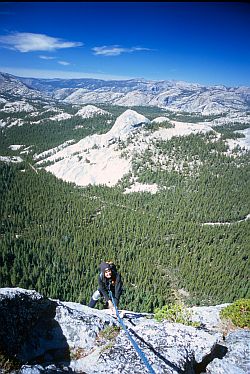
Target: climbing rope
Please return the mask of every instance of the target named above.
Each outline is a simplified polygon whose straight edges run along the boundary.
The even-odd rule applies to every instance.
[[[128,330],[126,326],[120,316],[115,302],[111,291],[109,290],[109,295],[111,299],[115,309],[116,313],[116,315],[120,324],[124,330],[127,336],[135,349],[139,356],[142,360],[147,368],[150,374],[156,374],[152,367],[148,361],[144,353],[139,347],[135,340],[133,339]]]

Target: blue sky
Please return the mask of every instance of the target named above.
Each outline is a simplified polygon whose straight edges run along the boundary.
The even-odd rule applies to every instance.
[[[250,86],[250,5],[243,2],[132,2],[5,2],[0,4],[0,71],[20,76],[50,78],[72,78],[89,77],[103,79],[122,79],[141,78],[153,80],[179,80],[207,85],[223,84],[227,86]]]

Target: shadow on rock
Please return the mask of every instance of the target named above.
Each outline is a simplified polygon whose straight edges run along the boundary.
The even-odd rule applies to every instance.
[[[0,323],[1,327],[0,336],[0,347],[3,347],[5,354],[11,357],[15,357],[22,364],[34,364],[38,363],[44,365],[52,363],[60,363],[68,367],[70,363],[70,353],[67,341],[59,324],[55,319],[57,303],[42,296],[36,292],[20,289],[13,289],[9,288],[5,293],[0,293]]]
[[[228,350],[227,347],[224,346],[220,344],[216,344],[215,347],[211,353],[205,357],[201,363],[195,363],[194,366],[195,374],[200,374],[206,371],[206,366],[216,358],[222,359],[226,354]]]

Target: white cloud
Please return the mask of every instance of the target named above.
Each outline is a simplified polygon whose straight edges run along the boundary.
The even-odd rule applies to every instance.
[[[39,58],[46,60],[54,60],[57,58],[55,57],[43,55],[40,55]],[[72,64],[66,61],[60,60],[58,60],[57,63],[61,65],[66,66],[70,65]]]
[[[39,58],[46,60],[52,60],[56,58],[51,56],[50,56],[40,55]]]
[[[75,47],[84,45],[80,42],[74,42],[64,41],[63,39],[51,37],[44,34],[24,33],[20,33],[16,32],[18,33],[14,33],[7,35],[0,35],[0,44],[2,47],[21,52],[42,51],[53,51],[58,49]]]
[[[114,56],[120,55],[122,53],[129,53],[137,51],[142,51],[146,50],[147,51],[152,50],[148,48],[138,47],[125,48],[121,47],[118,45],[113,45],[111,46],[106,46],[96,47],[92,48],[92,52],[93,51],[95,55]]]
[[[70,63],[65,61],[56,61],[60,64],[66,66],[70,65]]]

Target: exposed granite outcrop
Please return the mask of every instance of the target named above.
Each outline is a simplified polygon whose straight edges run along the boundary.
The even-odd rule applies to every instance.
[[[228,350],[225,356],[222,360],[216,358],[207,366],[206,373],[211,374],[243,374],[250,373],[250,330],[237,330],[229,333],[226,337],[224,343]]]
[[[21,368],[14,373],[28,374],[51,373],[121,374],[138,374],[147,373],[147,369],[123,330],[116,329],[119,325],[117,319],[104,310],[91,309],[86,306],[76,303],[47,299],[35,291],[26,290],[18,288],[1,288],[0,293],[0,347],[8,356],[18,358],[22,364]],[[224,341],[220,328],[219,311],[223,306],[215,306],[206,311],[195,307],[194,320],[202,320],[202,326],[198,328],[175,323],[163,322],[157,322],[145,314],[128,312],[124,321],[131,335],[146,356],[156,374],[197,374],[201,373],[216,374],[247,374],[249,353],[247,349],[249,340],[249,331],[238,330],[228,335]],[[113,337],[105,336],[104,331],[117,331]]]

